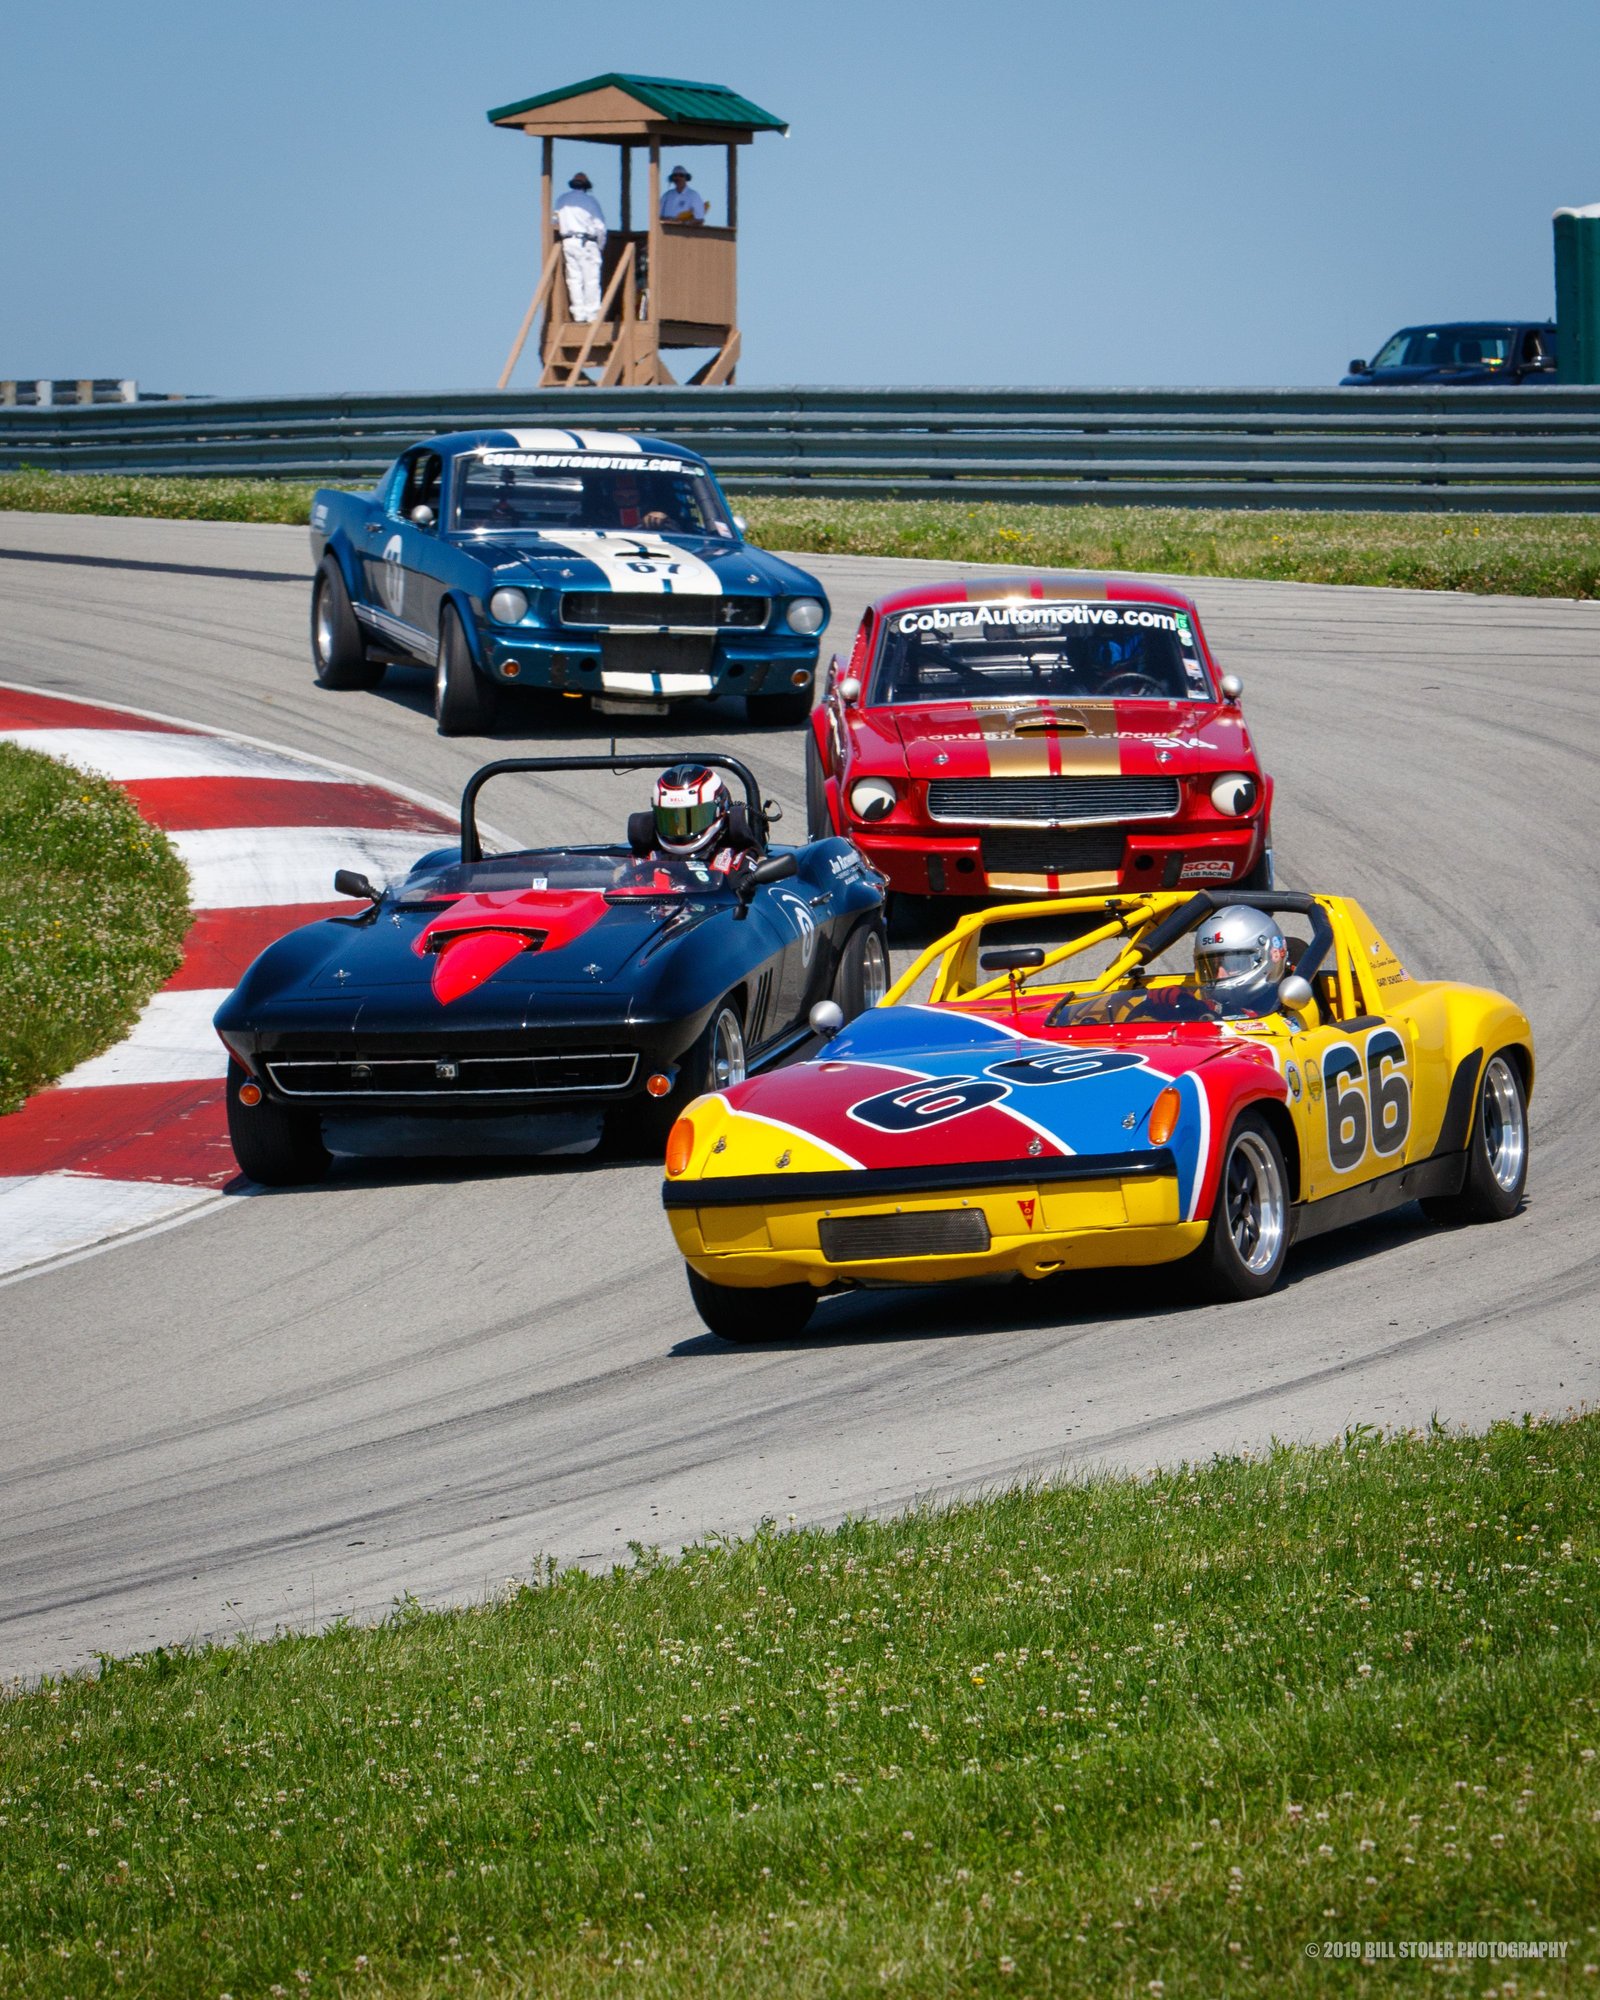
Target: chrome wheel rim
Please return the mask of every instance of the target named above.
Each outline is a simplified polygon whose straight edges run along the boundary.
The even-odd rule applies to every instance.
[[[875,1008],[883,999],[888,987],[888,965],[882,941],[876,932],[869,932],[862,951],[861,983],[864,1008]]]
[[[746,1061],[745,1047],[739,1021],[731,1009],[724,1009],[717,1018],[712,1036],[710,1088],[719,1091],[745,1081]]]
[[[1286,1201],[1282,1175],[1272,1150],[1258,1133],[1248,1130],[1238,1135],[1228,1155],[1224,1193],[1228,1231],[1241,1264],[1254,1275],[1266,1274],[1275,1266],[1283,1245],[1286,1220]]]
[[[314,620],[314,642],[318,663],[325,667],[330,661],[333,642],[332,618],[329,603],[329,590],[325,582],[318,588]]]
[[[1517,1083],[1505,1058],[1497,1055],[1487,1065],[1480,1098],[1482,1139],[1491,1174],[1502,1191],[1509,1193],[1519,1185],[1526,1156],[1526,1115]]]

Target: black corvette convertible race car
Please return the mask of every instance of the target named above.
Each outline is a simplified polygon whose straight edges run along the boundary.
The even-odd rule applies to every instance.
[[[367,907],[295,929],[256,958],[214,1019],[230,1057],[227,1098],[230,1139],[243,1172],[268,1186],[307,1183],[326,1172],[332,1154],[541,1154],[590,1151],[607,1126],[631,1145],[657,1149],[684,1104],[794,1053],[808,1038],[810,1008],[831,999],[848,1018],[882,998],[888,972],[881,881],[845,839],[824,838],[793,849],[768,843],[776,808],[762,802],[753,773],[732,757],[698,753],[694,761],[732,774],[746,795],[732,808],[742,852],[729,872],[654,847],[652,814],[632,815],[627,844],[483,854],[476,823],[477,794],[498,773],[659,768],[660,757],[616,756],[504,760],[478,770],[463,792],[460,846],[425,855],[392,890],[341,869],[334,886]]]

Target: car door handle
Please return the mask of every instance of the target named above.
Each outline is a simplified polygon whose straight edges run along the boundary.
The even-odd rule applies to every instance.
[[[813,896],[809,900],[809,907],[816,908],[828,905],[831,901],[831,892],[824,892]]]

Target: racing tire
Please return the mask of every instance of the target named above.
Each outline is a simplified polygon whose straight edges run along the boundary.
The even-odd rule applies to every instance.
[[[890,981],[890,965],[886,934],[878,923],[869,921],[858,926],[847,940],[833,983],[833,996],[847,1022],[879,1004],[887,991]]]
[[[434,709],[437,731],[442,735],[486,734],[492,729],[499,705],[499,687],[476,667],[456,609],[447,605],[441,619],[438,656],[435,673]]]
[[[1196,1254],[1197,1276],[1205,1296],[1218,1301],[1259,1298],[1273,1290],[1282,1276],[1291,1237],[1291,1184],[1280,1143],[1266,1120],[1258,1112],[1246,1111],[1238,1118],[1222,1150],[1215,1207],[1206,1238]]]
[[[813,685],[809,679],[804,688],[784,688],[775,692],[752,693],[746,697],[747,721],[756,726],[790,726],[808,721],[813,703]]]
[[[802,1332],[810,1319],[818,1295],[813,1287],[805,1283],[764,1288],[735,1288],[717,1284],[685,1266],[691,1298],[705,1326],[723,1340],[739,1345],[763,1344],[791,1338]]]
[[[1424,1198],[1420,1205],[1429,1219],[1448,1226],[1506,1220],[1518,1210],[1525,1188],[1529,1153],[1526,1096],[1519,1065],[1503,1051],[1488,1059],[1479,1086],[1471,1136],[1466,1149],[1467,1167],[1462,1189],[1455,1195]]]
[[[807,744],[805,778],[805,798],[808,840],[814,841],[834,836],[838,831],[833,824],[828,807],[825,774],[814,736],[810,736]]]
[[[320,1121],[315,1115],[288,1109],[265,1096],[252,1107],[240,1102],[239,1091],[251,1079],[240,1063],[229,1062],[226,1097],[229,1138],[241,1171],[254,1182],[271,1187],[306,1185],[321,1181],[326,1175],[332,1158],[322,1139]]]
[[[363,637],[337,560],[327,557],[320,565],[313,584],[310,620],[311,648],[315,678],[319,686],[338,691],[375,688],[383,678],[386,664],[367,659]]]
[[[1272,849],[1269,842],[1264,848],[1260,859],[1237,886],[1243,891],[1271,891],[1275,886]]]
[[[706,1026],[682,1058],[672,1089],[663,1098],[640,1098],[612,1115],[621,1149],[662,1157],[672,1125],[696,1097],[743,1081],[748,1070],[741,1012],[734,998],[727,996],[716,1006]]]

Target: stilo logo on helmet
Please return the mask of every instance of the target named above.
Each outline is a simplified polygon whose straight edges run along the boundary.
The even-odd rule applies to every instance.
[[[715,846],[726,828],[732,802],[726,783],[712,767],[687,763],[666,769],[655,783],[654,812],[658,845],[665,851],[684,856],[699,854]]]

